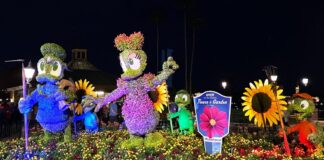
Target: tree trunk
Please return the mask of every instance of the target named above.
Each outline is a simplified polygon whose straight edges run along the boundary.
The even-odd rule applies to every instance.
[[[185,5],[184,12],[184,48],[185,64],[185,89],[188,90],[188,63],[187,48],[187,9]]]
[[[195,33],[196,29],[197,28],[193,27],[192,38],[192,48],[191,57],[190,68],[190,72],[189,77],[190,75],[189,84],[189,92],[191,96],[192,94],[192,81],[193,65],[194,61],[195,45]]]
[[[157,57],[156,56],[157,60],[156,58],[157,62],[157,72],[159,72],[159,22],[157,22],[156,27],[156,39],[157,37],[156,42],[156,55]]]

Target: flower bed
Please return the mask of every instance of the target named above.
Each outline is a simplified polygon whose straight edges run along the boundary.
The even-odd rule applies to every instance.
[[[270,143],[264,139],[254,140],[251,138],[245,138],[239,134],[230,134],[224,139],[223,146],[223,153],[220,155],[209,155],[204,152],[204,148],[202,138],[194,135],[188,136],[173,134],[163,131],[158,131],[163,135],[166,140],[164,145],[159,147],[144,147],[129,149],[122,148],[121,142],[129,138],[128,133],[124,130],[120,131],[106,131],[91,135],[87,134],[82,134],[72,142],[68,143],[63,143],[63,135],[57,136],[47,144],[44,142],[40,133],[33,133],[30,139],[30,148],[35,156],[34,159],[107,159],[188,159],[269,159],[289,159],[284,153],[283,147]],[[23,150],[24,143],[23,139],[16,139],[8,141],[0,142],[0,159],[15,159],[23,158]],[[306,153],[303,152],[300,147],[292,148],[293,159],[323,159],[323,157],[312,157]]]

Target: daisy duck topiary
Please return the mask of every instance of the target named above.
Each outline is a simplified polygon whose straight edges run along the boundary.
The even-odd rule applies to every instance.
[[[45,141],[49,141],[51,133],[57,133],[65,130],[64,141],[70,141],[71,137],[71,129],[69,123],[68,105],[66,102],[66,100],[70,99],[72,95],[68,95],[64,90],[59,87],[59,82],[63,77],[63,73],[66,68],[66,64],[63,62],[66,56],[65,50],[60,46],[54,43],[47,43],[41,46],[40,50],[43,56],[37,63],[37,68],[38,74],[36,78],[37,82],[39,83],[36,89],[28,96],[26,98],[19,101],[19,109],[21,113],[27,113],[31,111],[34,105],[38,104],[38,109],[36,119],[40,124],[44,130],[45,134]]]
[[[170,75],[174,73],[178,66],[171,56],[167,61],[163,63],[163,70],[156,76],[152,74],[142,74],[147,64],[147,57],[145,53],[142,49],[142,46],[144,42],[144,36],[139,32],[127,36],[123,34],[118,35],[115,39],[115,47],[121,52],[119,56],[121,66],[124,73],[121,76],[117,81],[117,88],[112,92],[101,100],[99,102],[96,108],[96,112],[103,106],[124,96],[126,97],[122,107],[122,113],[127,129],[131,136],[129,140],[129,144],[133,144],[132,142],[136,141],[136,144],[148,144],[145,141],[151,141],[153,136],[160,137],[162,136],[151,134],[150,133],[154,131],[159,121],[159,115],[157,110],[161,111],[160,107],[155,109],[153,101],[150,98],[148,93],[151,91],[156,91],[156,88],[164,82]],[[144,141],[141,137],[145,137]]]

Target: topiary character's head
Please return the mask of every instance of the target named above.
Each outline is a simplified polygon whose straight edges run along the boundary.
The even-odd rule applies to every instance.
[[[96,105],[96,101],[94,97],[90,95],[87,95],[83,97],[81,103],[81,105],[83,108],[84,113],[86,113],[93,110],[94,109]]]
[[[314,99],[313,97],[306,93],[298,93],[293,95],[293,99],[289,102],[288,109],[291,110],[296,113],[296,117],[298,120],[302,120],[307,118],[311,116],[311,115],[314,111],[315,108]]]
[[[44,57],[40,59],[37,64],[38,76],[37,74],[36,80],[40,83],[46,83],[44,82],[54,83],[58,82],[58,80],[62,79],[64,75],[64,69],[66,69],[66,64],[63,62],[66,57],[66,54],[64,49],[60,46],[54,43],[46,43],[41,46],[40,50],[43,56]]]
[[[179,91],[178,91],[175,97],[175,102],[178,106],[179,107],[185,107],[189,105],[190,103],[190,94],[185,90],[181,90]]]
[[[142,34],[140,32],[136,32],[127,37],[126,34],[122,34],[118,35],[115,39],[115,47],[120,51],[121,51],[119,58],[120,59],[120,63],[124,73],[121,75],[122,79],[127,80],[129,80],[137,77],[141,75],[145,69],[147,64],[147,57],[144,51],[142,50],[142,46],[144,42],[144,38]]]

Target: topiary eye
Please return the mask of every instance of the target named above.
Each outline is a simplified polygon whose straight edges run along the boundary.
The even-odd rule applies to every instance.
[[[134,63],[133,59],[129,59],[128,62],[129,65],[133,65]]]
[[[188,96],[187,95],[183,95],[182,98],[183,101],[187,101],[188,100]]]
[[[51,65],[52,68],[51,69],[50,73],[52,76],[57,77],[61,76],[61,75],[63,72],[62,64],[60,62],[56,61],[54,61]]]
[[[53,65],[53,71],[56,71],[58,68],[58,62],[54,62]]]
[[[46,64],[43,58],[39,60],[37,64],[37,66],[38,74],[42,74],[45,73],[45,64]]]
[[[44,62],[41,62],[40,67],[40,68],[43,72],[45,66]]]
[[[309,107],[309,102],[307,100],[303,100],[300,105],[302,108],[303,109],[305,110],[306,109]]]

